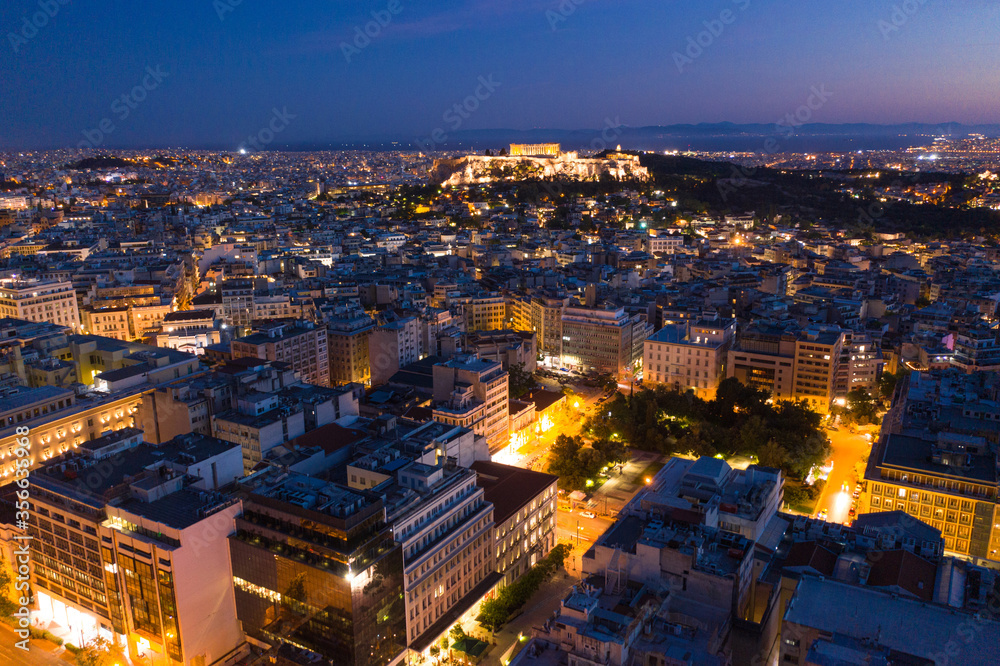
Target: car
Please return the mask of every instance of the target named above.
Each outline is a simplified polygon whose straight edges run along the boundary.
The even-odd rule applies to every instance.
[[[846,481],[842,485],[842,492],[846,493],[845,494],[849,492],[849,487]]]
[[[860,497],[860,492],[859,490],[855,490],[852,494],[852,498],[856,500]]]
[[[585,518],[594,518],[597,516],[591,511],[583,511],[579,513],[581,514],[580,515]]]
[[[818,519],[821,520],[826,520],[828,516],[828,511],[827,509],[823,509],[818,515]]]
[[[855,507],[852,506],[849,511],[848,513],[849,517],[853,517],[856,515],[856,511]]]

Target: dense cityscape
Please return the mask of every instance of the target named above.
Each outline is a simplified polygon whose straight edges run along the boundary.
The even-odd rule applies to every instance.
[[[16,0],[0,10],[10,58],[0,68],[9,79],[0,137],[0,663],[18,666],[940,666],[1000,664],[1000,125],[996,113],[995,2],[948,8],[921,0],[828,11],[781,0],[769,8],[744,0],[703,3],[442,0],[441,7],[410,7],[397,0],[325,8],[220,0],[88,11],[68,0]]]

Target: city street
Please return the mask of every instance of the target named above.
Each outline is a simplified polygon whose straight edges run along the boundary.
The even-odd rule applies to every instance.
[[[828,512],[827,521],[842,523],[850,522],[849,512],[852,502],[851,494],[856,483],[855,466],[871,451],[871,443],[867,435],[872,429],[860,429],[855,433],[851,433],[848,428],[842,427],[829,432],[832,450],[831,458],[834,464],[815,510],[817,515],[825,508]],[[842,486],[847,483],[847,490],[845,493]]]

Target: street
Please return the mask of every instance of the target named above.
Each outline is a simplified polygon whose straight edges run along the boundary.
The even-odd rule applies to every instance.
[[[849,512],[852,505],[852,493],[856,484],[855,467],[871,450],[871,443],[868,437],[868,430],[853,433],[843,427],[829,433],[832,451],[831,458],[834,464],[815,509],[817,515],[825,509],[828,513],[827,520],[831,522],[844,523],[850,522]],[[845,493],[842,486],[847,483],[847,490]]]

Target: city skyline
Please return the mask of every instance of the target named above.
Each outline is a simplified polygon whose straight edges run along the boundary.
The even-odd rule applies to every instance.
[[[980,124],[1000,122],[990,93],[1000,87],[1000,59],[991,30],[1000,22],[1000,8],[993,2],[972,2],[956,7],[934,2],[883,2],[831,12],[784,2],[763,6],[749,0],[728,0],[696,6],[635,1],[615,4],[601,0],[521,1],[499,7],[479,0],[441,2],[431,9],[388,0],[318,11],[304,3],[294,2],[277,9],[236,0],[186,1],[163,8],[117,4],[108,12],[88,12],[82,4],[17,0],[0,9],[5,41],[2,68],[11,91],[0,146],[6,150],[86,147],[84,133],[106,127],[98,148],[175,147],[231,149],[282,115],[285,124],[268,148],[359,141],[419,141],[440,128],[447,132],[501,128],[601,128],[610,120],[632,127],[708,122],[775,123],[809,102],[813,89],[829,91],[811,104],[809,122],[890,124],[908,122]]]

